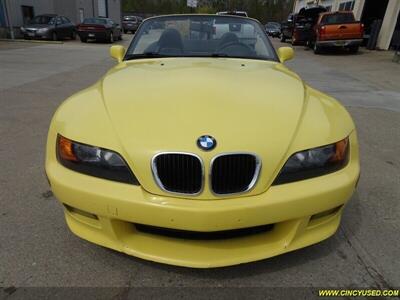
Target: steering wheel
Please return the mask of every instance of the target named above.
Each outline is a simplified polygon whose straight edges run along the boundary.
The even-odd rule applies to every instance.
[[[222,53],[226,53],[228,48],[233,48],[234,53],[235,52],[239,51],[239,52],[244,50],[246,54],[249,53],[249,54],[254,52],[253,51],[250,46],[247,45],[239,42],[233,41],[235,42],[226,43],[220,46],[217,50],[218,53],[222,52]],[[227,54],[229,54],[228,52]],[[243,50],[240,50],[241,49]],[[224,51],[225,49],[225,52]]]

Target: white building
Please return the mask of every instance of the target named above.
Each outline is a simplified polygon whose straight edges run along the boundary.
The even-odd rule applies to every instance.
[[[381,30],[378,37],[377,46],[378,49],[387,50],[394,42],[394,36],[398,37],[400,33],[400,17],[399,13],[400,9],[400,0],[295,0],[294,11],[296,13],[302,8],[308,5],[318,4],[326,7],[329,11],[348,10],[352,10],[357,20],[361,20],[366,26],[368,28],[374,20],[379,19],[383,21]]]

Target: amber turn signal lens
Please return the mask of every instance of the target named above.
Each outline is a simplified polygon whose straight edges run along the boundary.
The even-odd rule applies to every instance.
[[[343,140],[336,143],[335,146],[335,152],[334,156],[329,160],[332,162],[338,162],[346,160],[347,158],[349,143],[349,138],[347,138]]]
[[[278,176],[274,181],[273,185],[283,184],[312,178],[332,173],[344,168],[348,164],[349,160],[350,148],[349,137],[338,142],[331,144],[298,152],[292,155],[285,164]]]
[[[72,141],[69,140],[59,135],[58,138],[58,153],[61,158],[68,161],[78,161],[78,159],[74,153]]]
[[[60,164],[69,169],[86,175],[129,184],[140,185],[137,179],[134,175],[121,155],[111,150],[96,147],[70,140],[58,134],[56,145],[56,149],[57,159]]]

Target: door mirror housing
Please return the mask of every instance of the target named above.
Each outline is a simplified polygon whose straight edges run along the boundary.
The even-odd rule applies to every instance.
[[[283,62],[290,60],[294,58],[294,52],[293,48],[289,47],[280,47],[278,50],[278,56],[280,60],[281,63],[285,63]]]
[[[118,63],[122,62],[124,56],[126,51],[124,47],[119,45],[114,45],[116,46],[111,46],[110,50],[110,54],[112,58],[116,59],[118,62]]]

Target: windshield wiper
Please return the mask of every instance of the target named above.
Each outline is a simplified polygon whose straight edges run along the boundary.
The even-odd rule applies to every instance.
[[[130,54],[126,56],[125,60],[131,60],[145,58],[155,58],[168,57],[168,56],[160,54],[156,52],[144,52],[146,53],[138,54]]]

